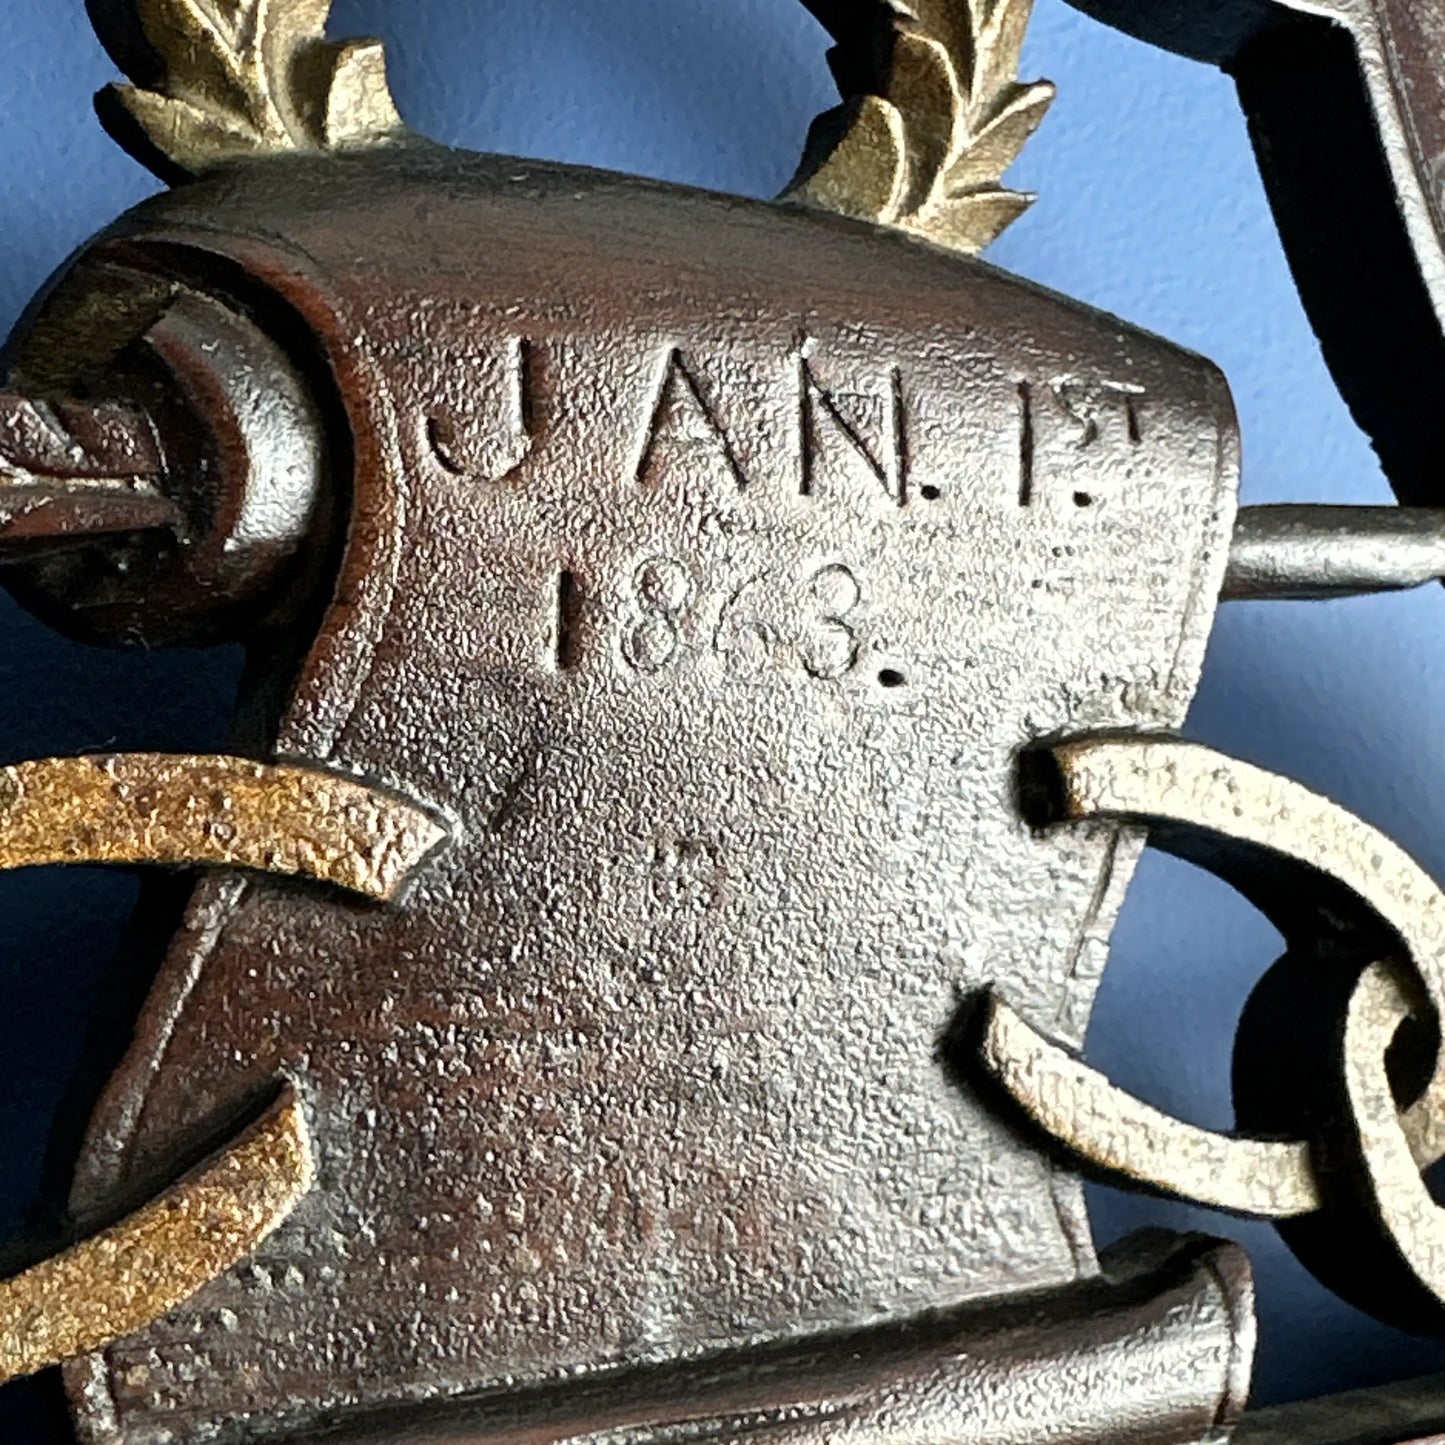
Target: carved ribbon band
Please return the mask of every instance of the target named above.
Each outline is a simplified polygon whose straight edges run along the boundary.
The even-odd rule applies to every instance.
[[[233,758],[126,755],[29,762],[0,770],[0,870],[55,863],[133,863],[241,868],[314,879],[375,900],[390,899],[446,836],[433,818],[411,804],[345,777],[311,769],[265,765]],[[249,1255],[287,1219],[312,1186],[313,1158],[301,1104],[288,1087],[268,1113],[225,1151],[127,1220],[0,1285],[0,1383],[105,1346],[154,1322]]]
[[[1155,844],[1209,868],[1249,896],[1283,932],[1293,952],[1306,958],[1340,954],[1356,936],[1364,948],[1330,1046],[1337,1079],[1320,1083],[1338,1102],[1318,1112],[1338,1137],[1279,1139],[1222,1134],[1182,1122],[1123,1092],[1066,1048],[1041,1034],[995,994],[985,1000],[977,1061],[1034,1125],[1081,1160],[1107,1175],[1226,1211],[1281,1220],[1339,1209],[1373,1224],[1436,1308],[1445,1302],[1445,1213],[1434,1205],[1420,1172],[1445,1155],[1445,1052],[1437,1049],[1432,1077],[1411,1107],[1400,1109],[1386,1069],[1386,1054],[1411,1016],[1440,1015],[1445,993],[1445,895],[1403,850],[1353,815],[1297,784],[1193,744],[1168,739],[1128,738],[1072,742],[1030,760],[1024,789],[1039,822],[1050,825],[1099,821],[1149,825]]]

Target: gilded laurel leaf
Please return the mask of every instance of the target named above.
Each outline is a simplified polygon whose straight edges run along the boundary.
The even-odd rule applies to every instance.
[[[934,177],[947,167],[952,157],[955,141],[952,113],[960,83],[952,54],[941,41],[908,28],[897,35],[884,98],[900,115],[906,140],[905,157],[906,181],[904,211],[914,212],[928,203]]]
[[[258,150],[258,139],[253,129],[229,125],[223,117],[178,98],[167,97],[153,92],[125,88],[122,94],[127,109],[144,130],[154,146],[181,170],[189,174],[198,174],[224,159],[246,157]]]
[[[872,219],[881,214],[891,214],[902,205],[907,143],[901,117],[894,107],[878,97],[864,96],[818,119],[811,143],[827,153],[830,159],[813,176],[810,198],[818,206],[860,219]]]
[[[991,119],[979,128],[970,144],[949,168],[944,179],[946,194],[956,197],[996,186],[1000,178],[1018,157],[1027,142],[1040,125],[1054,98],[1053,86],[1036,84],[1029,86],[1016,86]]]
[[[1005,95],[1016,84],[1022,49],[1033,7],[1033,0],[995,0],[983,14],[983,20],[976,33],[978,63],[974,78],[975,98],[985,102],[993,97]]]
[[[803,165],[788,193],[789,198],[907,230],[953,249],[976,253],[986,247],[1033,202],[1031,196],[1004,188],[1003,177],[1045,116],[1056,92],[1049,82],[1020,83],[1017,70],[1034,0],[804,0],[838,42],[829,60],[846,105],[822,117],[812,132]],[[885,161],[895,169],[890,177],[878,173]],[[878,137],[900,138],[889,150]]]
[[[355,148],[390,143],[407,135],[387,87],[383,52],[377,41],[330,42],[324,32],[332,0],[132,0],[137,24],[161,66],[158,77],[145,76],[146,84],[114,87],[115,96],[167,168],[194,176],[224,162],[262,155]]]

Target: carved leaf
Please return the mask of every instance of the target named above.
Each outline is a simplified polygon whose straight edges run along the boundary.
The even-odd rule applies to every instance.
[[[878,97],[866,96],[823,116],[815,123],[803,169],[791,193],[817,207],[862,219],[892,221],[901,213],[907,182],[906,142],[902,118],[894,105]],[[817,157],[817,164],[810,167],[811,157]]]
[[[145,131],[154,146],[182,170],[192,174],[199,173],[221,161],[254,154],[260,146],[259,138],[252,128],[229,125],[217,112],[202,109],[180,99],[125,87],[119,93],[127,109]]]
[[[940,245],[974,255],[985,249],[1033,204],[1034,196],[1001,188],[986,191],[974,191],[939,207],[935,211],[907,219],[904,228],[915,232]]]
[[[944,183],[945,194],[952,198],[977,190],[993,188],[1004,173],[1015,161],[1044,118],[1055,97],[1055,87],[1044,82],[1027,86],[1015,86],[996,114],[980,128],[948,171]]]
[[[1016,84],[1023,44],[1035,0],[992,0],[975,32],[977,57],[971,88],[971,99],[979,115],[996,98],[1005,94]]]
[[[899,227],[956,250],[981,250],[1031,204],[1032,198],[1003,188],[1002,179],[1046,114],[1056,92],[1050,83],[1020,84],[1016,74],[1034,0],[804,0],[838,42],[829,62],[857,125],[873,131],[873,138],[855,140],[847,129],[834,129],[832,153],[819,154],[827,134],[815,129],[803,171],[788,194],[794,198]],[[879,114],[862,103],[870,97],[885,101],[898,113],[903,193],[883,192],[877,167]],[[815,176],[828,176],[826,191],[814,184]]]
[[[975,70],[975,40],[981,8],[994,0],[907,0],[906,9],[912,27],[937,39],[949,52],[960,78],[966,80]]]
[[[169,57],[184,54],[186,63],[185,81],[172,92],[177,99],[187,99],[196,94],[206,94],[215,109],[231,113],[233,121],[244,120],[247,128],[254,129],[253,90],[234,42],[234,29],[202,0],[141,0],[141,22],[145,34],[158,55],[169,63]]]
[[[260,48],[271,60],[279,72],[277,61],[300,52],[307,44],[324,35],[332,0],[268,0],[248,0],[254,7],[255,24],[259,29]]]
[[[910,28],[898,32],[887,79],[886,97],[901,115],[910,188],[904,206],[911,211],[926,205],[934,187],[935,178],[950,161],[954,147],[953,105],[959,90],[959,79],[949,52],[941,41]]]
[[[322,140],[324,145],[334,148],[368,146],[378,139],[403,135],[405,127],[392,99],[387,79],[384,47],[377,41],[359,40],[335,47],[331,79],[323,88],[327,103]]]
[[[162,67],[160,80],[150,87],[116,86],[115,94],[151,144],[171,166],[193,176],[225,161],[258,155],[383,144],[403,138],[406,133],[387,88],[383,50],[377,42],[332,43],[324,35],[332,0],[133,0],[136,21]]]

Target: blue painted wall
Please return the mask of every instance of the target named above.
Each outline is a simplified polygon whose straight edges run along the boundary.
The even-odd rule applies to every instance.
[[[1060,0],[1040,0],[1026,70],[1056,79],[1062,95],[1015,177],[1042,200],[993,251],[994,261],[1197,348],[1221,363],[1234,384],[1246,435],[1245,500],[1388,501],[1375,459],[1333,391],[1287,274],[1228,81],[1212,71],[1149,50],[1080,18]],[[762,196],[788,179],[810,116],[831,102],[821,33],[795,0],[488,0],[337,0],[335,29],[387,36],[400,106],[417,128],[448,142],[609,166]],[[1445,595],[1318,605],[1234,605],[1222,614],[1189,731],[1196,737],[1312,783],[1382,826],[1445,878],[1445,752],[1437,731],[1445,695]],[[1172,861],[1150,856],[1127,905],[1090,1042],[1090,1055],[1127,1086],[1178,1113],[1219,1127],[1230,1123],[1227,1079],[1231,1030],[1249,988],[1280,947],[1274,933],[1222,886]],[[102,139],[88,97],[113,74],[84,21],[82,0],[1,0],[6,64],[0,74],[0,322],[9,323],[49,272],[87,235],[152,189],[148,177]],[[129,880],[93,873],[0,876],[0,1238],[23,1233],[40,1179],[46,1128],[72,1068],[134,892]],[[237,665],[232,653],[109,655],[66,645],[0,601],[0,760],[103,747],[204,749],[220,740]],[[1101,1238],[1150,1220],[1232,1234],[1248,1242],[1259,1269],[1262,1319],[1259,1398],[1285,1398],[1445,1368],[1445,1350],[1381,1330],[1330,1299],[1286,1255],[1267,1230],[1098,1190],[1093,1199]],[[63,1438],[50,1387],[0,1392],[0,1439],[37,1444]]]

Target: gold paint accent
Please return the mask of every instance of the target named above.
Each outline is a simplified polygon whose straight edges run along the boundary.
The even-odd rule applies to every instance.
[[[391,899],[414,870],[447,836],[439,824],[415,805],[348,778],[314,769],[263,764],[236,758],[112,755],[32,761],[0,769],[0,870],[59,863],[152,864],[246,869],[310,878],[379,900]]]
[[[1146,825],[1173,825],[1265,851],[1308,867],[1343,886],[1399,936],[1409,961],[1432,1003],[1445,1004],[1445,896],[1428,873],[1399,845],[1347,810],[1298,783],[1192,743],[1161,737],[1086,739],[1052,749],[1060,787],[1058,822],[1098,820]],[[1433,1160],[1445,1155],[1445,1110],[1435,1105],[1445,1098],[1445,1053],[1442,1049],[1413,1130],[1421,1135],[1420,1148]]]
[[[981,1054],[985,1069],[1038,1126],[1080,1158],[1118,1179],[1145,1185],[1194,1203],[1235,1213],[1277,1220],[1313,1213],[1336,1202],[1321,1188],[1307,1143],[1234,1137],[1190,1126],[1123,1093],[1062,1046],[1044,1039],[996,996],[988,999]],[[1401,1026],[1414,1015],[1406,972],[1396,961],[1381,961],[1364,969],[1346,1004],[1339,1054],[1346,1109],[1338,1127],[1352,1135],[1350,1151],[1359,1168],[1333,1177],[1331,1189],[1358,1190],[1374,1226],[1389,1240],[1409,1272],[1437,1301],[1445,1305],[1445,1212],[1435,1201],[1422,1174],[1439,1158],[1426,1122],[1439,1111],[1428,1095],[1402,1115],[1397,1107],[1387,1067],[1387,1053]]]
[[[1042,121],[1057,92],[1051,82],[1020,83],[1017,69],[1034,0],[874,0],[871,8],[851,0],[805,0],[838,42],[829,59],[845,105],[820,117],[810,135],[802,166],[784,198],[902,229],[966,254],[981,252],[1033,203],[1033,196],[1004,188],[1002,177]]]
[[[274,1107],[227,1150],[121,1224],[86,1241],[0,1285],[0,1383],[99,1350],[154,1323],[253,1253],[292,1213],[314,1183],[314,1163],[306,1120],[294,1092],[288,1088]]]
[[[162,66],[161,78],[152,85],[112,87],[112,91],[158,152],[178,170],[196,176],[226,161],[297,152],[324,152],[392,144],[409,136],[388,88],[383,47],[377,40],[327,41],[324,32],[332,0],[131,0],[140,28]]]
[[[1075,741],[1052,750],[1059,796],[1052,801],[1057,820],[1182,825],[1289,857],[1341,882],[1398,934],[1430,998],[1440,998],[1445,978],[1445,896],[1406,852],[1357,817],[1299,784],[1194,744],[1168,739],[1136,738]],[[1323,1202],[1305,1141],[1273,1141],[1228,1135],[1186,1124],[1125,1093],[1067,1049],[1038,1032],[995,994],[986,999],[978,1060],[986,1073],[1038,1127],[1080,1159],[1109,1174],[1185,1199],[1241,1214],[1277,1219],[1312,1212]],[[1398,1173],[1402,1157],[1418,1172],[1445,1156],[1445,1097],[1438,1063],[1435,1080],[1398,1120],[1392,1099],[1388,1108],[1402,1145],[1390,1156]],[[1370,1099],[1391,1098],[1376,1046],[1384,1026],[1366,1035],[1353,1056],[1381,1073]],[[1363,1090],[1358,1062],[1346,1083]],[[1366,1002],[1384,988],[1370,982]]]
[[[389,899],[446,835],[420,808],[353,780],[318,770],[222,757],[110,756],[37,760],[0,769],[0,870],[62,863],[142,863],[243,868],[320,880],[375,899]],[[0,1285],[0,1382],[98,1350],[155,1322],[251,1254],[288,1217],[313,1184],[314,1168],[306,1122],[293,1090],[287,1089],[275,1106],[230,1148],[125,1222]]]

